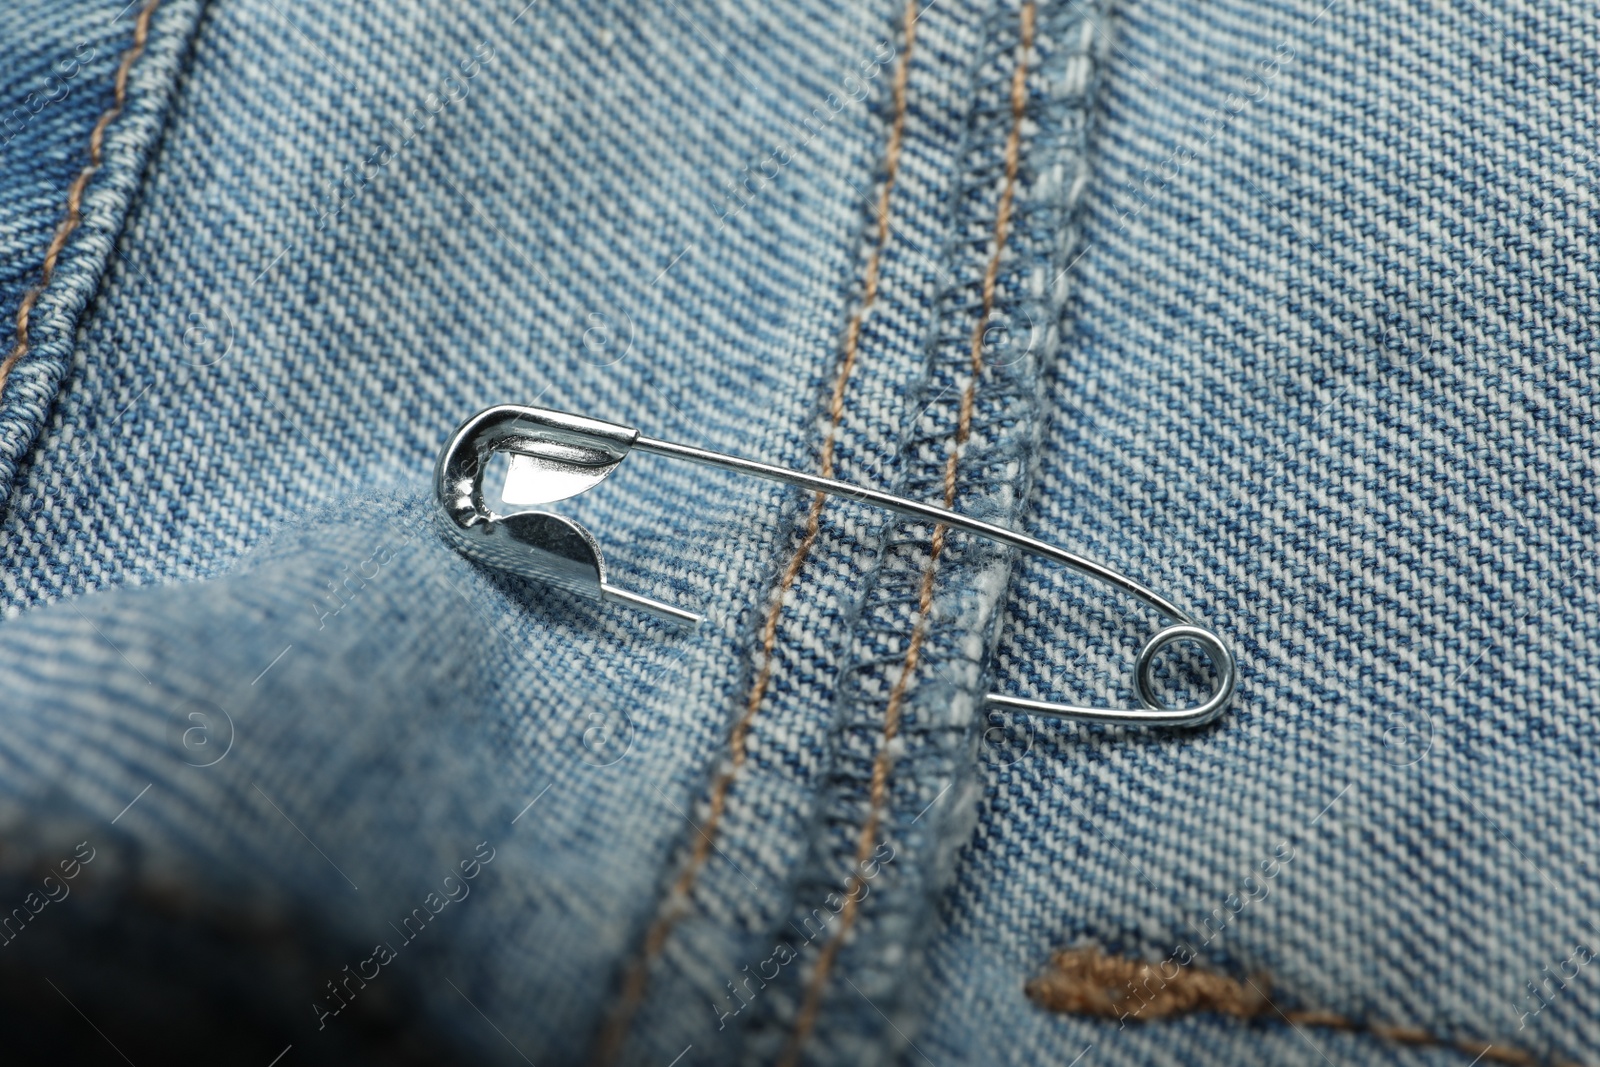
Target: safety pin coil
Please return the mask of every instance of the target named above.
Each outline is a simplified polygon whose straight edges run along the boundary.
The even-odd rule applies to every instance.
[[[1145,586],[1098,563],[1036,539],[941,508],[842,481],[801,473],[721,453],[641,436],[637,429],[544,408],[503,405],[489,408],[463,423],[448,440],[436,467],[436,492],[445,536],[469,558],[586,596],[622,603],[681,624],[698,624],[702,616],[611,585],[599,542],[581,524],[542,509],[496,515],[485,505],[482,481],[493,453],[511,456],[502,499],[507,505],[539,507],[578,495],[608,477],[633,449],[739,472],[861,502],[985,538],[1049,559],[1130,595],[1173,622],[1150,637],[1134,659],[1133,686],[1142,707],[1135,710],[1083,707],[990,693],[985,707],[1108,724],[1181,727],[1199,726],[1217,718],[1231,702],[1238,676],[1231,649],[1218,635]],[[1163,648],[1187,639],[1205,651],[1217,676],[1212,696],[1196,707],[1172,709],[1159,703],[1153,662]]]

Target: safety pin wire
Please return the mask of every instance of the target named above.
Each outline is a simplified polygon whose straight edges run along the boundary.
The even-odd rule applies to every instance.
[[[1230,703],[1237,684],[1237,667],[1230,647],[1218,636],[1156,592],[1130,578],[1093,561],[1037,539],[939,507],[838,480],[799,472],[739,457],[639,435],[633,442],[633,449],[750,475],[860,502],[979,536],[1050,560],[1129,595],[1174,622],[1151,636],[1137,653],[1133,674],[1134,688],[1143,708],[1131,709],[1085,707],[990,693],[984,700],[987,708],[1114,725],[1189,727],[1202,725],[1217,718]],[[1214,693],[1204,703],[1192,708],[1169,708],[1160,703],[1154,671],[1154,659],[1164,647],[1182,640],[1192,641],[1206,652],[1216,674]]]

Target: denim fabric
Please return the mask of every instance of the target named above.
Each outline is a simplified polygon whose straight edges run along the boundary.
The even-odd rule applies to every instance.
[[[19,342],[19,312],[30,290],[39,285],[46,254],[67,218],[75,181],[94,163],[93,182],[82,189],[71,239],[55,262],[50,286],[40,292],[28,318],[28,357],[11,368],[0,403],[0,502],[9,498],[22,460],[39,432],[72,358],[74,326],[106,267],[152,143],[159,130],[198,7],[196,0],[166,0],[143,45],[134,44],[144,5],[104,0],[70,4],[27,2],[8,5],[0,15],[0,32],[10,44],[4,71],[0,71],[0,159],[4,160],[0,192],[0,345],[10,354]],[[115,74],[131,47],[142,52],[119,100]],[[97,162],[90,145],[99,120],[113,107],[118,107],[117,121],[105,127]]]
[[[455,588],[462,562],[434,539],[425,506],[374,497],[361,508],[340,508],[284,529],[230,577],[200,587],[130,590],[87,600],[76,610],[31,613],[8,627],[3,670],[9,690],[2,773],[10,824],[46,822],[3,873],[8,908],[25,906],[29,893],[63,896],[24,922],[8,909],[6,974],[17,1026],[37,1010],[72,1021],[66,998],[131,1058],[215,1059],[194,1037],[140,1027],[139,1010],[167,1014],[183,1003],[229,1058],[278,1054],[291,1039],[315,1063],[368,1053],[373,1024],[465,1050],[487,1043],[452,1016],[422,1024],[430,999],[415,997],[394,968],[450,980],[491,1011],[479,984],[516,996],[522,969],[511,953],[450,959],[449,946],[503,941],[505,915],[520,912],[519,934],[559,945],[563,931],[540,928],[538,899],[563,877],[557,857],[519,857],[508,822],[519,806],[481,736],[498,732],[485,715],[499,667],[489,629]],[[325,984],[342,980],[384,941],[399,957],[364,989],[354,984],[350,1016],[317,1027],[311,1004],[337,1005]],[[92,860],[62,889],[41,878],[81,843]],[[320,616],[306,607],[327,596],[327,579],[365,572],[345,589],[349,606]],[[477,860],[481,843],[492,860],[467,881],[457,865]],[[421,604],[436,626],[372,626],[416,617]],[[137,991],[151,985],[171,999],[140,1004]],[[84,1063],[107,1054],[89,1041]],[[462,898],[440,908],[429,893]],[[158,918],[180,908],[185,924]],[[121,967],[132,980],[108,980]]]
[[[1600,19],[1564,5],[1193,4],[1132,0],[1121,7],[1101,105],[1066,354],[1049,368],[1049,423],[1029,528],[1126,569],[1216,625],[1235,642],[1243,677],[1234,712],[1195,737],[1033,723],[1010,726],[1019,740],[986,764],[984,812],[942,913],[923,1051],[934,1062],[1068,1062],[1092,1046],[1082,1063],[1467,1063],[1486,1045],[1542,1063],[1600,1061],[1600,985],[1586,967],[1563,988],[1548,978],[1580,943],[1595,948],[1597,628],[1595,324],[1596,123],[1591,81]],[[1197,964],[1236,978],[1270,974],[1274,1004],[1420,1030],[1475,1049],[1413,1050],[1338,1031],[1210,1016],[1129,1024],[1043,1014],[1022,992],[1055,947],[1085,942],[1159,962],[1195,932],[1285,840],[1297,851],[1262,902],[1250,904],[1201,950]],[[1126,666],[1154,619],[1048,566],[1019,565],[996,662],[996,686],[1090,702],[1129,697]],[[1527,984],[1555,993],[1541,1011]]]
[[[502,3],[161,2],[84,215],[46,299],[61,325],[6,384],[0,447],[23,460],[5,491],[0,730],[0,892],[19,902],[82,841],[106,848],[0,952],[1,1011],[98,1029],[138,1062],[170,1056],[179,1003],[205,1021],[176,1045],[193,1058],[381,1062],[853,1063],[1467,1062],[1453,1050],[1404,1050],[1373,1035],[1207,1015],[1130,1025],[1049,1014],[1022,994],[1056,947],[1081,942],[1159,960],[1282,841],[1296,850],[1272,889],[1204,948],[1204,966],[1235,978],[1270,973],[1275,1003],[1571,1058],[1600,1055],[1595,993],[1579,978],[1519,1030],[1523,985],[1589,935],[1595,647],[1591,272],[1594,15],[1524,5],[1514,17],[1459,8],[1130,2],[1116,19],[1080,0],[786,5]],[[836,501],[810,526],[805,494],[644,455],[562,510],[598,533],[616,584],[708,615],[692,632],[474,567],[432,534],[430,471],[448,431],[484,405],[531,401],[952,506],[1106,560],[1169,595],[1235,640],[1244,677],[1236,709],[1198,736],[1102,730],[981,712],[986,690],[1125,704],[1128,665],[1153,620],[1100,589],[970,540]],[[60,216],[18,197],[19,252],[13,311]],[[39,113],[64,146],[102,114],[111,71],[96,54],[98,109]],[[29,173],[8,154],[0,188],[60,192],[77,170]],[[71,9],[116,52],[131,16],[86,3]],[[1201,664],[1165,664],[1175,700],[1205,682]],[[50,38],[89,37],[52,14]],[[867,885],[848,921],[835,902]]]
[[[221,2],[206,7],[169,124],[115,259],[82,323],[75,365],[7,513],[7,610],[83,630],[76,605],[41,605],[113,586],[180,583],[156,608],[103,606],[139,621],[102,629],[117,658],[84,666],[157,690],[126,717],[187,721],[165,696],[203,662],[209,699],[227,712],[262,671],[286,707],[322,707],[339,722],[411,712],[501,772],[491,790],[478,774],[410,773],[406,787],[460,813],[462,840],[523,834],[525,896],[477,894],[478,919],[442,941],[448,965],[399,967],[393,981],[423,1003],[434,1034],[481,1031],[493,1056],[575,1063],[592,1043],[705,818],[706,792],[756,668],[760,618],[807,501],[795,493],[644,457],[565,511],[599,532],[619,585],[707,612],[710,621],[691,634],[482,572],[420,543],[397,592],[366,600],[382,536],[337,516],[424,508],[433,457],[453,424],[488,403],[523,399],[639,424],[653,433],[811,469],[847,323],[861,298],[862,247],[873,237],[893,74],[904,39],[901,11],[810,7],[744,15],[682,5],[644,11],[548,5],[466,15],[436,5],[372,11]],[[796,902],[833,747],[834,695],[859,592],[884,536],[881,514],[838,506],[793,598],[752,749],[750,802],[735,796],[716,860],[683,925],[657,958],[624,1057],[667,1062],[694,1042],[711,1061],[742,1055],[710,1007]],[[1016,58],[1017,8],[927,14],[928,48],[894,227],[927,243],[914,253],[896,241],[880,307],[862,325],[862,374],[851,385],[836,467],[843,476],[892,485],[919,410],[949,423],[948,367],[929,372],[933,339],[964,332],[988,250],[997,139],[966,94],[977,84],[992,110]],[[69,777],[58,803],[106,820],[141,795],[122,821],[154,851],[249,880],[271,865],[282,891],[344,939],[366,928],[326,899],[331,872],[383,857],[370,881],[419,887],[438,867],[381,825],[364,838],[339,828],[387,794],[342,778],[337,799],[311,784],[338,745],[257,739],[256,758],[283,768],[267,792],[304,834],[223,848],[172,799],[184,778],[187,726],[162,759],[96,736],[93,786]],[[229,611],[231,573],[250,574],[284,523],[306,528],[305,569],[261,579],[261,596],[300,628],[358,624],[403,657],[427,655],[483,677],[446,701],[421,684],[327,699],[328,677],[386,675],[391,664],[269,626],[259,610]],[[90,719],[116,719],[111,698],[70,684],[71,672],[27,693],[12,715],[60,705]],[[185,654],[147,663],[131,635],[160,636],[162,611],[204,618]],[[202,805],[226,823],[264,811],[249,781]],[[895,1036],[869,1007],[847,1002],[829,1009],[880,1043]],[[24,753],[7,788],[22,802],[43,806],[45,785]],[[283,1036],[301,1055],[323,1054],[310,1003]],[[987,182],[983,203],[951,211],[945,193]],[[366,925],[414,897],[397,891],[361,914]],[[941,854],[905,852],[930,884]],[[912,883],[904,908],[926,909],[925,885]],[[999,590],[989,561],[984,593],[992,617]],[[980,681],[969,666],[960,682],[970,707]],[[413,573],[446,572],[425,596]],[[441,704],[476,719],[438,722]],[[776,768],[775,805],[759,798]],[[449,635],[433,652],[415,634]]]

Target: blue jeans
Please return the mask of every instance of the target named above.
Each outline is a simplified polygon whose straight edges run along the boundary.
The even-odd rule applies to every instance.
[[[1592,972],[1597,630],[1593,84],[1598,14],[1585,9],[1150,0],[846,5],[396,4],[23,2],[0,16],[14,47],[0,161],[4,626],[0,630],[0,978],[22,1053],[303,1062],[708,1063],[1454,1063],[1600,1061],[1600,985]],[[951,507],[1096,557],[1166,594],[1233,642],[1243,678],[1233,711],[1196,734],[1130,730],[986,713],[986,692],[1129,705],[1132,655],[1159,620],[1104,589],[971,538],[752,480],[642,455],[562,511],[598,534],[617,585],[707,615],[693,631],[472,565],[436,534],[431,468],[450,429],[485,405],[533,402]],[[1205,689],[1205,662],[1175,655],[1161,668],[1175,704]]]

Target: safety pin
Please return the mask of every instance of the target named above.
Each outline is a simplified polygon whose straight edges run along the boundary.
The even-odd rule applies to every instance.
[[[989,693],[985,707],[1108,724],[1193,727],[1212,721],[1226,709],[1236,688],[1237,674],[1233,653],[1220,637],[1151,589],[1098,563],[1020,533],[937,507],[834,479],[810,475],[725,454],[642,436],[638,429],[543,408],[505,405],[490,407],[462,424],[448,440],[436,466],[436,492],[447,537],[467,557],[585,596],[625,604],[679,624],[698,624],[702,616],[611,585],[600,546],[588,529],[569,519],[539,509],[496,515],[485,506],[482,481],[493,453],[511,456],[502,499],[507,505],[536,507],[576,496],[607,478],[633,449],[743,473],[849,499],[982,537],[1043,557],[1117,589],[1174,621],[1148,639],[1136,656],[1132,680],[1142,709],[1116,709],[1082,707]],[[1213,695],[1198,707],[1173,709],[1159,703],[1152,671],[1159,650],[1180,640],[1191,640],[1205,651],[1217,675]]]

